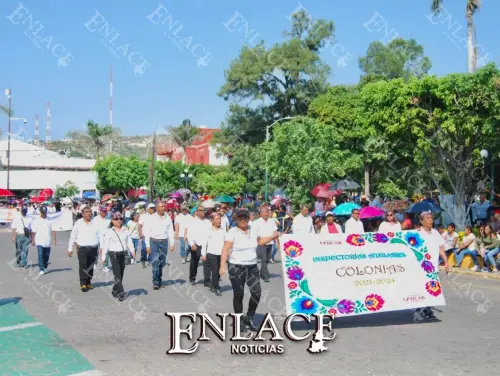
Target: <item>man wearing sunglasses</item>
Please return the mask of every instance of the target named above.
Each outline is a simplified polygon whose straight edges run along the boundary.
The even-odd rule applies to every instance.
[[[362,222],[359,217],[360,217],[360,210],[358,209],[352,209],[351,214],[351,218],[345,222],[345,233],[348,234],[360,234],[364,233],[364,227]]]

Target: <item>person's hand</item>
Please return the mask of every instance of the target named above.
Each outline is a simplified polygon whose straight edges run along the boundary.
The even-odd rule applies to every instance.
[[[207,258],[206,256],[202,256],[202,261],[205,262]]]
[[[16,239],[14,238],[13,237],[12,241],[15,245],[16,243]]]
[[[221,278],[225,275],[226,271],[226,266],[223,264],[221,264],[219,271],[220,276]]]
[[[150,247],[147,247],[146,249],[146,253],[149,254],[151,254],[151,250]]]
[[[193,251],[196,251],[197,249],[197,247],[194,243],[191,247],[192,252]]]
[[[170,252],[173,252],[174,250],[174,246],[172,246],[174,245],[170,246]]]
[[[177,232],[175,235],[175,239],[178,240],[179,240],[179,235]]]
[[[71,257],[72,257],[73,252],[72,251],[68,251],[68,256]]]

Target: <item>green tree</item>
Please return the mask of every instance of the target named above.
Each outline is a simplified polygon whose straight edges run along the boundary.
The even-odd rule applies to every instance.
[[[474,73],[477,68],[477,49],[476,45],[475,34],[474,17],[475,13],[479,11],[481,6],[481,0],[466,0],[466,11],[467,29],[468,69],[468,73]],[[432,0],[431,8],[435,15],[441,12],[443,6],[444,0]]]
[[[61,186],[57,186],[54,195],[57,198],[70,198],[70,199],[77,195],[80,191],[80,189],[71,181],[67,181]]]
[[[4,113],[5,115],[9,116],[9,109],[8,107],[1,105],[0,106],[0,112]],[[10,111],[11,115],[10,116],[13,116],[13,112],[12,110]]]
[[[262,142],[265,132],[265,126],[282,117],[306,114],[310,101],[327,87],[327,78],[330,72],[330,67],[323,62],[320,56],[321,49],[333,38],[334,30],[333,22],[321,20],[312,23],[305,11],[300,11],[292,16],[291,30],[283,33],[290,39],[266,49],[263,42],[253,48],[243,47],[237,59],[232,62],[229,69],[225,71],[225,82],[218,94],[226,100],[245,101],[247,105],[235,104],[231,106],[226,124],[226,128],[242,139],[247,138],[253,142]]]
[[[120,128],[114,128],[110,125],[101,126],[93,121],[89,120],[85,131],[69,131],[66,136],[69,138],[79,146],[88,150],[91,149],[95,155],[97,160],[100,158],[106,145],[115,138],[119,136],[120,132]]]
[[[95,164],[94,169],[98,175],[98,189],[110,191],[121,190],[126,197],[128,190],[143,186],[147,184],[148,170],[147,162],[140,160],[136,157],[133,156],[128,158],[116,156],[109,156],[103,159],[99,159]]]
[[[390,140],[406,138],[415,146],[413,153],[414,162],[424,167],[437,188],[443,193],[443,187],[449,187],[455,197],[455,207],[449,208],[456,224],[463,227],[465,220],[465,212],[464,203],[466,198],[481,189],[478,179],[484,179],[486,174],[482,169],[482,162],[478,152],[483,148],[490,150],[500,150],[499,131],[496,125],[500,120],[500,97],[496,81],[500,75],[499,69],[492,63],[472,74],[451,74],[440,78],[431,76],[420,79],[412,79],[406,84],[402,79],[368,84],[363,88],[362,97],[370,111],[365,113],[371,120],[383,126]]]
[[[169,134],[173,141],[183,149],[182,162],[184,165],[186,162],[186,155],[187,157],[186,149],[193,144],[193,143],[197,138],[200,132],[198,128],[191,125],[191,122],[188,120],[184,120],[182,124],[178,126],[174,127],[169,127]]]
[[[362,79],[364,83],[376,79],[388,79],[401,78],[408,79],[413,76],[421,77],[427,73],[431,67],[431,62],[429,58],[424,55],[424,48],[414,39],[406,40],[402,38],[396,38],[385,45],[378,41],[372,42],[369,46],[365,57],[359,57],[359,66],[365,75]]]
[[[216,196],[224,194],[235,195],[242,192],[246,182],[245,177],[239,174],[235,174],[227,169],[226,170],[222,170],[214,174],[210,174],[206,172],[202,173],[196,180],[195,190],[199,192],[204,192]]]
[[[270,175],[277,185],[284,188],[288,196],[296,205],[311,201],[310,191],[315,184],[331,181],[335,177],[344,177],[351,171],[360,169],[363,165],[362,156],[341,148],[338,139],[338,131],[332,126],[307,117],[302,117],[275,126],[273,140],[262,146],[268,150]]]

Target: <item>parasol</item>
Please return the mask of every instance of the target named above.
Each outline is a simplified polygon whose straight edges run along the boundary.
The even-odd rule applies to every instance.
[[[353,209],[360,209],[360,206],[356,204],[351,202],[347,202],[340,205],[336,207],[333,211],[334,214],[340,216],[350,216]]]
[[[15,196],[15,194],[9,190],[7,189],[1,189],[0,187],[0,197],[6,197]]]
[[[221,195],[216,198],[216,201],[222,203],[234,203],[235,201],[236,200],[232,197],[228,195]]]
[[[192,193],[189,189],[185,188],[180,188],[182,189],[179,189],[176,191],[182,195],[188,195]]]
[[[364,219],[380,217],[384,216],[384,211],[376,207],[369,206],[367,207],[361,208],[360,213],[360,219]]]
[[[168,197],[173,198],[182,198],[182,194],[178,192],[173,192],[169,194]]]
[[[414,213],[431,212],[434,214],[441,212],[440,208],[435,205],[431,203],[426,201],[422,201],[412,205],[405,211],[408,213]]]
[[[344,179],[345,180],[340,180],[331,185],[328,190],[330,191],[343,190],[356,190],[360,188],[360,185],[352,180]]]
[[[179,204],[176,199],[172,198],[166,201],[166,209],[168,210],[173,209],[177,209],[179,208]]]
[[[324,198],[326,199],[334,197],[336,195],[336,191],[320,190],[314,195],[318,198]]]
[[[317,197],[318,193],[322,191],[329,191],[327,190],[331,187],[331,183],[319,183],[321,184],[317,184],[311,191],[311,194],[316,197]]]
[[[107,194],[103,196],[101,200],[101,202],[105,202],[113,198],[113,195],[111,194]]]

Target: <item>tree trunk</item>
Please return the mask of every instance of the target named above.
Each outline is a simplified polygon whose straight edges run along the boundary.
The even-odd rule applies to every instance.
[[[467,45],[468,67],[468,73],[474,73],[476,69],[477,59],[476,53],[474,25],[473,20],[473,13],[468,7],[466,14],[467,22]]]
[[[364,193],[367,197],[367,200],[370,193],[370,172],[369,165],[370,164],[366,163],[364,165]]]

